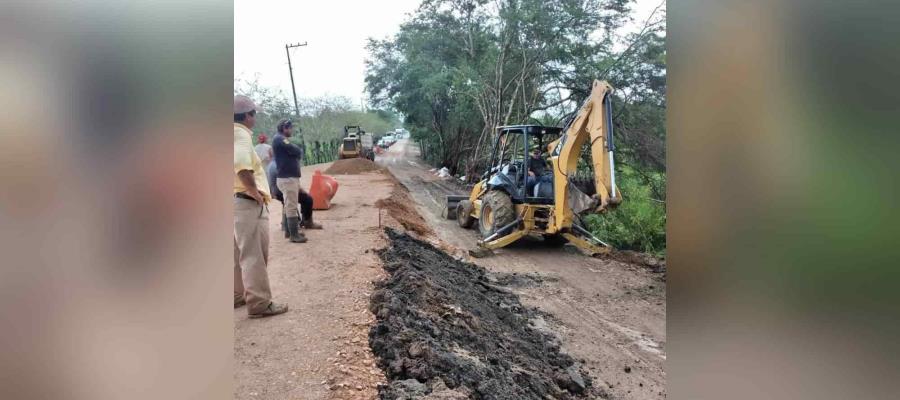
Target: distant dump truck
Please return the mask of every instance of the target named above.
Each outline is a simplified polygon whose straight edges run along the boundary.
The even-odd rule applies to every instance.
[[[374,161],[373,138],[358,126],[344,126],[344,136],[339,151],[339,159],[358,158],[365,158]]]

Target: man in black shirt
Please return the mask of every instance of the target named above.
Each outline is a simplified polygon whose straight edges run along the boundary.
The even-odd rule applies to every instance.
[[[537,145],[532,152],[531,157],[527,160],[528,174],[526,178],[526,195],[530,197],[535,196],[534,189],[538,182],[552,182],[552,175],[548,172],[547,163],[542,156],[541,148]]]
[[[299,147],[288,140],[293,134],[293,122],[288,119],[282,119],[277,126],[278,133],[274,137],[272,141],[275,162],[277,170],[276,185],[283,195],[284,199],[283,213],[287,223],[288,234],[291,242],[298,243],[305,243],[307,239],[299,229],[300,214],[298,208],[298,202],[300,187],[300,158],[302,151]]]

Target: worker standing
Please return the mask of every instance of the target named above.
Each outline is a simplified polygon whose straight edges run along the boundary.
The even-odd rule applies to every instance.
[[[249,318],[259,318],[286,313],[288,306],[271,302],[271,292],[267,273],[269,232],[268,215],[268,203],[271,199],[266,176],[260,159],[253,148],[251,130],[255,123],[256,107],[252,100],[245,96],[238,95],[234,97],[233,109],[234,113],[234,260],[234,308],[247,304]]]
[[[267,143],[267,136],[264,134],[260,134],[257,139],[258,143],[255,148],[255,150],[261,161],[265,170],[267,168],[274,158],[273,153],[273,149],[271,145]]]
[[[273,137],[273,147],[277,172],[276,183],[284,198],[283,212],[288,230],[287,234],[291,242],[304,244],[307,240],[299,228],[300,216],[298,208],[298,202],[300,187],[300,158],[302,154],[300,147],[287,140],[293,135],[293,122],[288,119],[283,119],[278,123],[277,128],[278,133]]]
[[[299,189],[298,200],[301,217],[300,226],[306,229],[323,229],[322,225],[313,222],[313,205],[314,201],[310,194],[303,190],[302,185]],[[272,198],[273,198],[284,204],[284,200],[283,193],[278,189],[276,181],[277,171],[277,165],[273,162],[267,169],[267,174],[272,192]],[[285,238],[289,238],[289,233],[286,220],[284,213],[282,213],[282,229],[285,235]]]

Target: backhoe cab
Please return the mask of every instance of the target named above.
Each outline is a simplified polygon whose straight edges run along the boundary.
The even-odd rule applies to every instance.
[[[560,245],[568,241],[592,254],[606,253],[611,249],[576,222],[577,216],[585,212],[602,212],[621,201],[621,195],[615,185],[612,133],[611,85],[595,80],[591,94],[565,128],[534,125],[499,126],[492,150],[488,169],[466,199],[448,197],[448,208],[456,199],[455,215],[459,225],[468,229],[477,223],[482,239],[478,244],[481,249],[490,250],[506,246],[528,235],[541,235],[549,244]],[[591,163],[585,167],[592,172],[587,187],[578,188],[578,163],[584,146],[590,147]]]

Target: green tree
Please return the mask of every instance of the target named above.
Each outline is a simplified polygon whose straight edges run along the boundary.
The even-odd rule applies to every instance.
[[[664,2],[644,21],[632,21],[630,0],[425,0],[394,37],[384,40],[369,40],[366,84],[372,105],[395,110],[404,117],[405,125],[423,148],[423,157],[434,165],[447,167],[455,174],[473,177],[484,168],[496,126],[532,122],[562,125],[588,95],[594,79],[608,80],[617,90],[614,95],[616,143],[619,150],[617,172],[623,179],[622,191],[630,205],[613,212],[608,222],[621,224],[619,230],[589,222],[589,228],[622,238],[627,247],[658,251],[661,238],[650,234],[624,236],[621,231],[664,232],[665,220],[655,216],[665,215],[665,135],[666,77],[665,20]],[[628,22],[639,22],[637,31],[620,37],[618,32]]]
[[[591,39],[601,24],[613,30],[625,21],[628,1],[574,0],[539,1],[535,0],[506,0],[494,2],[471,0],[432,0],[424,3],[393,39],[369,42],[367,85],[373,104],[391,106],[403,114],[414,137],[431,149],[425,156],[455,172],[461,165],[468,174],[482,167],[496,126],[530,120],[535,113],[552,109],[570,100],[589,85],[590,80],[574,89],[565,85],[564,76],[571,66],[598,51],[600,44]],[[563,98],[553,98],[561,89],[571,93]]]

